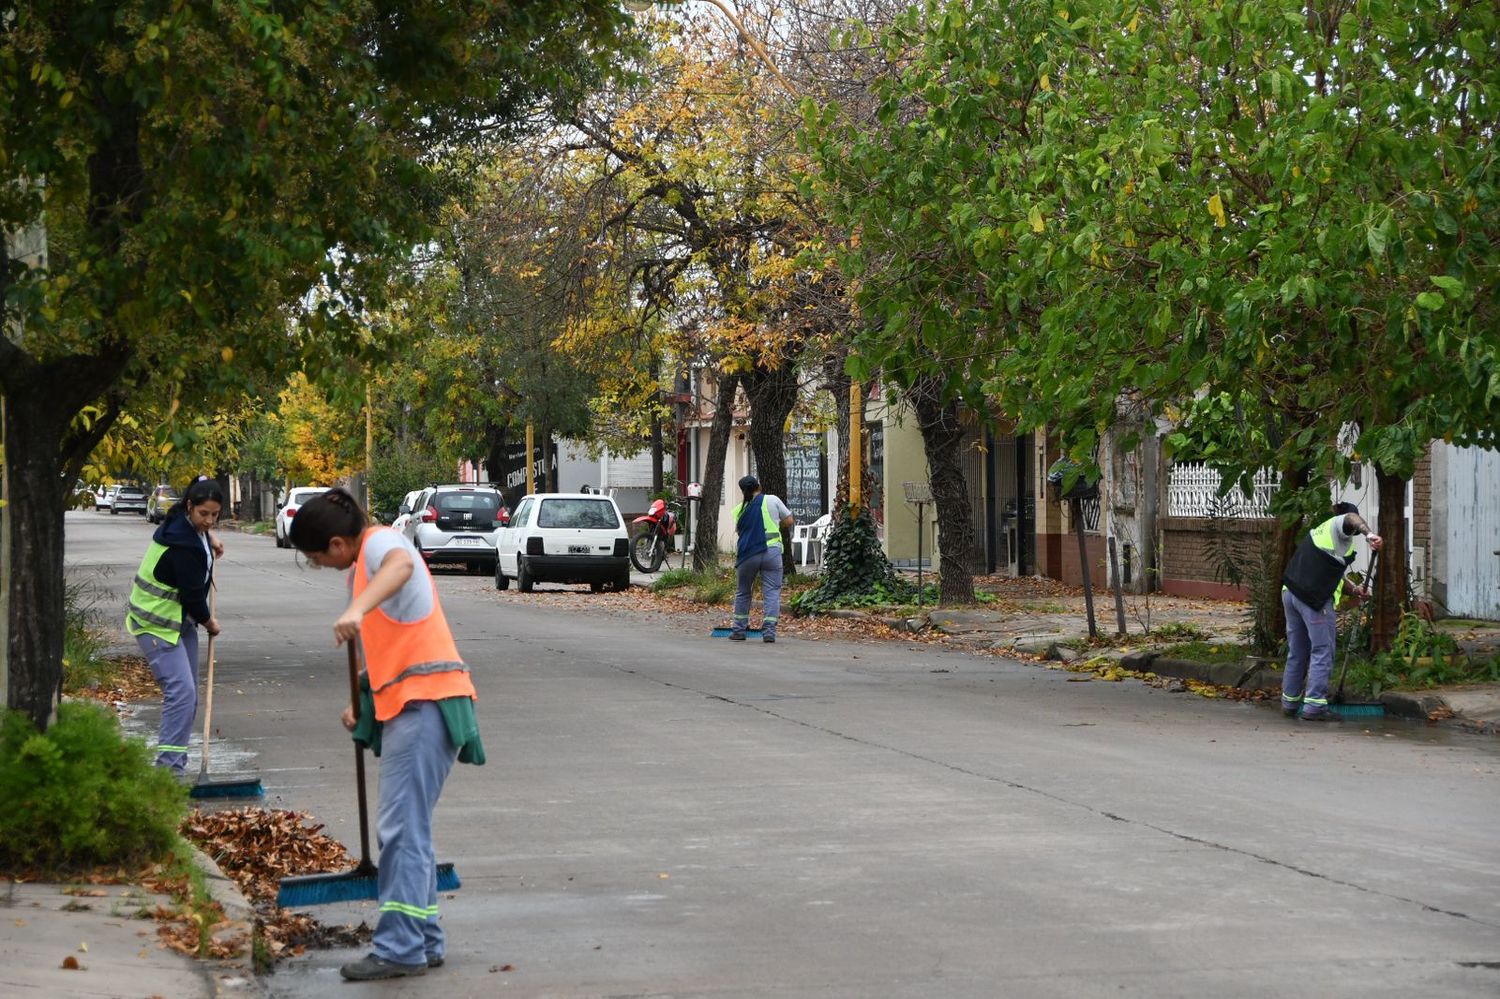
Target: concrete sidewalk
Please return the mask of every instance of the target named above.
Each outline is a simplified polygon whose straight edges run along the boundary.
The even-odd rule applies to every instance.
[[[173,950],[161,941],[153,914],[158,906],[173,907],[172,898],[133,884],[23,883],[8,881],[0,887],[0,926],[0,993],[11,998],[157,996],[175,999],[215,999],[219,997],[258,997],[265,994],[252,970],[249,942],[253,913],[234,882],[221,873],[211,859],[199,852],[195,857],[229,922],[215,932],[220,940],[236,934],[245,940],[242,956],[228,960],[200,960]]]
[[[1080,590],[1047,581],[989,579],[975,582],[997,586],[997,599],[987,605],[956,610],[934,609],[913,619],[884,619],[884,623],[909,632],[930,629],[941,634],[946,642],[975,651],[1072,662],[1098,657],[1119,661],[1121,666],[1159,675],[1245,689],[1274,690],[1280,687],[1279,663],[1269,667],[1250,662],[1206,663],[1162,656],[1161,650],[1185,641],[1184,630],[1190,629],[1212,645],[1243,641],[1250,610],[1245,602],[1127,594],[1124,598],[1125,636],[1116,648],[1089,647],[1086,606]],[[1483,734],[1500,735],[1500,682],[1404,691],[1386,691],[1380,697],[1388,716],[1443,724]],[[1452,633],[1461,651],[1481,659],[1500,654],[1500,622],[1438,621],[1438,628]],[[1099,635],[1112,636],[1119,631],[1119,620],[1112,593],[1095,593],[1095,622]],[[842,616],[864,616],[857,612],[836,612]]]

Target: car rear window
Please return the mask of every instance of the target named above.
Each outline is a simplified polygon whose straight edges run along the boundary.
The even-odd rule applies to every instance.
[[[497,494],[486,492],[452,492],[438,495],[436,505],[440,514],[450,514],[467,512],[480,515],[484,518],[492,519],[501,505]]]
[[[303,503],[326,491],[322,489],[294,489],[291,494],[288,500],[288,504],[298,504]]]
[[[144,498],[146,494],[143,490],[136,488],[122,488],[117,495],[129,498]]]
[[[543,500],[538,514],[537,525],[541,528],[606,529],[616,529],[620,524],[614,505],[608,499],[558,498]]]

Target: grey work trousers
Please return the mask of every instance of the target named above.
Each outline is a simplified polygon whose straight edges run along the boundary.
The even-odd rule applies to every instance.
[[[734,602],[732,631],[741,634],[749,627],[752,585],[758,573],[761,579],[763,600],[763,634],[774,637],[779,619],[780,597],[783,581],[783,550],[778,544],[750,557],[736,567],[737,588]]]
[[[148,633],[137,635],[136,640],[162,690],[163,697],[158,738],[156,765],[170,768],[180,775],[186,771],[191,734],[198,704],[197,676],[198,664],[198,644],[197,625],[189,620],[184,622],[177,642],[173,643]]]
[[[457,755],[441,711],[435,701],[410,701],[397,716],[383,723],[379,774],[380,788],[376,826],[380,852],[378,868],[379,919],[373,935],[373,952],[379,957],[398,964],[419,965],[445,954],[445,934],[438,920],[436,858],[432,838],[432,814]]]

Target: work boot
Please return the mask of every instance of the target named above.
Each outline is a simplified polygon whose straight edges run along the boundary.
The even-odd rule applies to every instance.
[[[776,635],[769,633],[764,633],[762,640],[764,643],[771,644],[775,643],[776,639]]]
[[[1323,710],[1311,711],[1304,710],[1300,716],[1300,721],[1313,722],[1338,722],[1342,720],[1336,713],[1330,710],[1324,709]]]
[[[368,981],[424,975],[430,966],[426,963],[413,965],[400,964],[383,959],[374,954],[370,954],[360,960],[343,965],[340,969],[341,977],[351,981]]]
[[[444,957],[440,955],[428,954],[426,960],[428,970],[442,967],[444,963]]]
[[[742,631],[734,631],[728,636],[730,641],[743,642],[747,640],[745,633]]]

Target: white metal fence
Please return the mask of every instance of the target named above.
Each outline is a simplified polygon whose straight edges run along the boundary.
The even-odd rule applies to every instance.
[[[1246,496],[1237,483],[1223,495],[1219,495],[1222,482],[1220,474],[1204,462],[1176,462],[1170,469],[1168,480],[1167,515],[1181,517],[1270,518],[1270,501],[1279,483],[1279,475],[1275,470],[1263,469],[1254,474],[1252,495]]]

